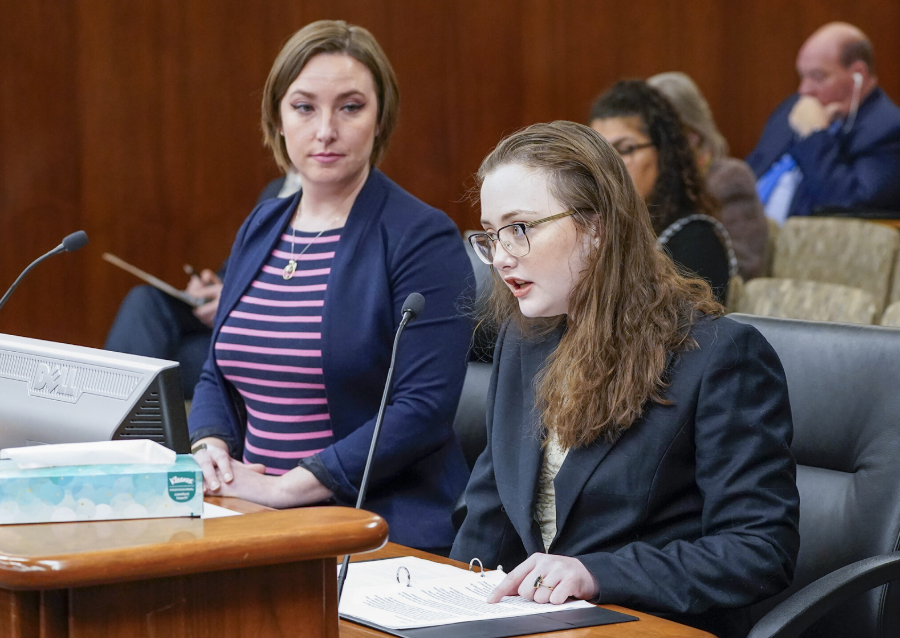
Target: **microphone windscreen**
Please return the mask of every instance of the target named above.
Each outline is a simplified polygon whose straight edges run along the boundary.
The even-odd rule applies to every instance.
[[[420,293],[411,293],[406,299],[402,307],[402,314],[411,313],[410,322],[414,319],[423,311],[425,304],[425,299]]]
[[[77,231],[67,236],[61,241],[65,251],[70,252],[77,250],[85,246],[88,242],[88,235],[83,231]]]

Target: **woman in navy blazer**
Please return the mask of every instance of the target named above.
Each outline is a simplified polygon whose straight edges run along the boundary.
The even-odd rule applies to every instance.
[[[745,635],[750,626],[746,605],[784,590],[792,578],[799,542],[795,464],[789,449],[792,428],[786,381],[776,353],[755,328],[725,319],[706,282],[680,276],[667,256],[657,249],[647,210],[614,149],[590,128],[567,122],[531,126],[505,139],[485,160],[479,172],[484,233],[473,235],[472,243],[498,275],[493,298],[494,318],[504,322],[496,348],[487,408],[488,444],[473,470],[465,496],[468,512],[450,556],[465,561],[478,556],[487,566],[512,570],[488,600],[518,594],[542,603],[562,603],[571,596],[663,614],[724,636]]]
[[[420,202],[374,168],[396,119],[396,85],[386,57],[368,32],[342,22],[324,21],[306,26],[288,42],[274,65],[265,89],[263,127],[280,163],[291,163],[300,173],[304,189],[293,198],[269,200],[257,206],[242,226],[234,243],[214,328],[213,346],[197,387],[189,423],[196,456],[204,471],[207,493],[237,496],[279,508],[332,500],[351,505],[356,499],[391,356],[393,337],[401,319],[401,306],[409,293],[420,292],[426,300],[424,311],[405,331],[398,352],[392,392],[372,470],[366,507],[387,518],[393,541],[421,548],[448,548],[453,541],[452,511],[469,475],[452,423],[465,374],[472,325],[459,311],[473,276],[458,230],[445,214]],[[315,347],[320,349],[325,399],[303,399],[300,389],[269,398],[253,413],[249,406],[266,390],[274,394],[287,385],[275,376],[253,381],[249,389],[240,387],[249,371],[227,380],[221,364],[224,351],[270,352],[266,342],[221,349],[228,340],[275,333],[238,327],[241,317],[265,311],[235,312],[250,294],[285,287],[295,272],[303,276],[304,256],[293,252],[296,232],[317,233],[306,246],[339,233],[323,285],[302,288],[324,290]],[[301,403],[326,403],[330,445],[281,469],[282,475],[264,475],[264,466],[238,462],[258,452],[249,438],[260,410]],[[322,437],[323,432],[293,434],[289,425],[286,430],[261,434],[272,448],[282,441]],[[276,417],[276,421],[306,422],[324,415]],[[286,238],[291,241],[290,263],[277,255]],[[297,459],[303,452],[276,452],[269,452],[273,459]],[[291,367],[267,360],[267,369]],[[254,368],[252,360],[242,370]]]

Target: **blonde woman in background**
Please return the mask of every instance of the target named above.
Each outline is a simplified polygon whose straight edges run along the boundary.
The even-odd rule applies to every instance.
[[[728,156],[728,143],[717,128],[708,104],[697,86],[689,76],[680,72],[667,72],[653,76],[646,81],[662,93],[673,105],[685,125],[688,139],[694,150],[700,172],[705,175],[708,191],[719,201],[721,208],[718,216],[731,237],[740,275],[745,280],[764,275],[765,250],[768,234],[768,227],[763,207],[757,196],[754,174],[745,162]]]

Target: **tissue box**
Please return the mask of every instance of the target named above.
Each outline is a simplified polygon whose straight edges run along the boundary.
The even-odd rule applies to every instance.
[[[32,523],[200,516],[203,509],[202,470],[190,454],[176,456],[175,464],[119,464],[62,466],[31,469],[22,469],[13,461],[0,461],[0,524]]]

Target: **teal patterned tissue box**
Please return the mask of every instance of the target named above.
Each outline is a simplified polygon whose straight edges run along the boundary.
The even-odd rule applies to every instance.
[[[203,500],[202,470],[190,454],[177,455],[175,464],[122,464],[63,466],[28,469],[22,469],[14,461],[0,461],[0,524],[32,523],[201,516]]]

